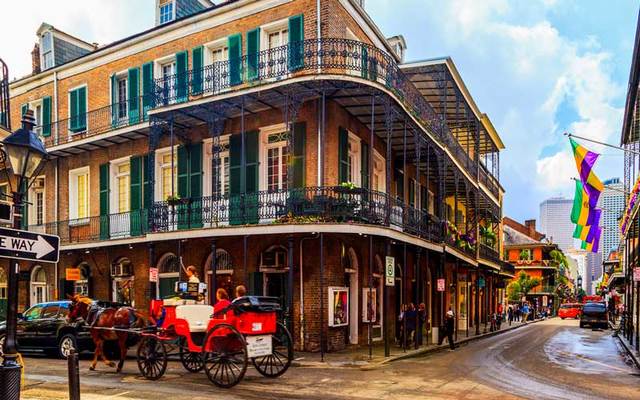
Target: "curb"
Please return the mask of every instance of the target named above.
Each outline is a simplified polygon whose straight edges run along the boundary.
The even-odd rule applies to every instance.
[[[625,350],[628,355],[630,356],[636,367],[640,369],[640,360],[631,346],[624,337],[614,332],[612,336],[618,339],[622,346]],[[614,330],[615,329],[612,323],[609,320],[609,325],[612,330]]]

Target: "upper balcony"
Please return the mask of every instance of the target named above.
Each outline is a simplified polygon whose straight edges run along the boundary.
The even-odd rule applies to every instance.
[[[111,145],[146,136],[148,132],[148,114],[157,109],[176,109],[240,95],[299,83],[307,85],[330,80],[372,86],[392,97],[431,138],[448,151],[461,167],[476,181],[478,172],[478,163],[465,148],[470,146],[471,141],[465,139],[457,128],[447,125],[447,120],[439,114],[392,57],[380,49],[357,41],[334,38],[304,40],[225,61],[217,62],[181,73],[156,79],[151,88],[144,89],[139,97],[127,100],[127,104],[113,104],[70,118],[53,122],[47,131],[52,134],[43,141],[54,155],[64,155]],[[359,99],[352,99],[357,105],[362,105]]]

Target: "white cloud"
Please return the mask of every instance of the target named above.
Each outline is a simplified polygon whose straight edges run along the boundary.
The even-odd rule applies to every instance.
[[[570,153],[566,151],[564,152],[559,152],[551,156],[542,158],[536,161],[536,171],[538,178],[536,185],[544,189],[549,192],[563,191],[571,187],[570,179],[576,175],[576,165],[574,159]]]

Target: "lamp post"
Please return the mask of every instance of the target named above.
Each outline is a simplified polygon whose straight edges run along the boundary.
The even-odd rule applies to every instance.
[[[13,228],[19,229],[23,204],[22,198],[35,177],[41,172],[48,158],[44,145],[33,130],[34,122],[33,111],[28,110],[23,117],[22,126],[3,141],[2,159],[7,180],[11,186],[11,174],[15,181],[16,188],[12,188],[12,196],[14,212]],[[18,356],[16,344],[16,337],[18,294],[19,290],[18,285],[19,263],[14,259],[9,259],[7,297],[6,333],[3,351],[3,362],[0,366],[0,399],[15,400],[20,399],[21,365],[17,362]],[[9,166],[12,172],[9,174]]]

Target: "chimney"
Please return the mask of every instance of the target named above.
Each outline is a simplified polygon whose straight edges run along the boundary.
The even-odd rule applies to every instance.
[[[530,220],[525,220],[525,226],[527,227],[528,231],[528,235],[533,238],[535,238],[536,230],[536,220],[534,219]]]
[[[32,74],[36,74],[41,72],[40,57],[39,44],[35,43],[34,47],[31,53],[32,59]]]

